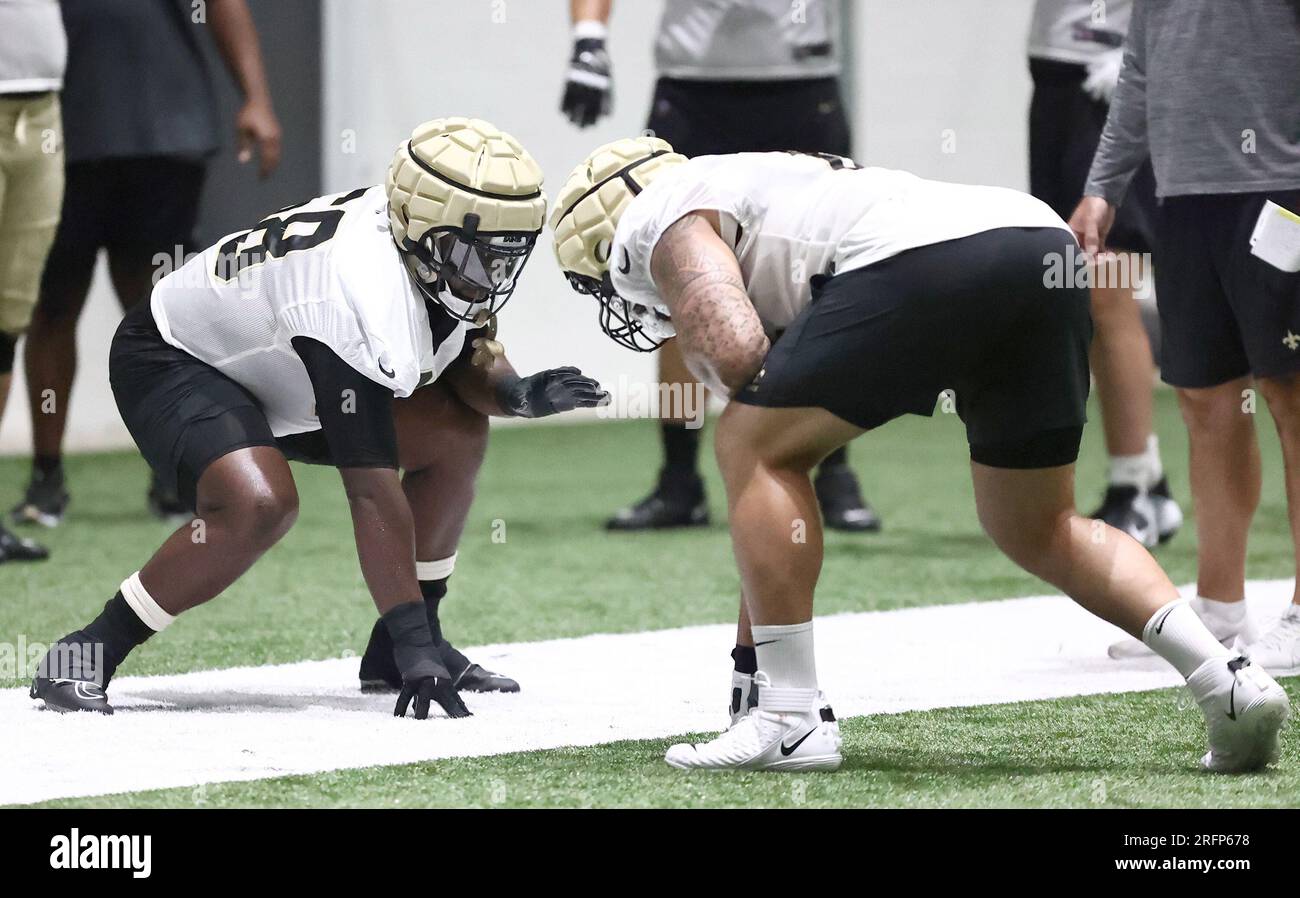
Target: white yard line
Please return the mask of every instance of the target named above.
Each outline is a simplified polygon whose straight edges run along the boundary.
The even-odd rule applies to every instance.
[[[117,715],[60,715],[39,710],[22,689],[0,690],[0,804],[430,760],[669,736],[685,732],[717,730],[724,721],[733,628],[728,624],[485,647],[468,652],[474,660],[519,678],[525,691],[517,695],[466,696],[472,719],[400,720],[391,717],[392,696],[363,696],[356,690],[356,658],[114,680],[110,691]],[[816,638],[821,682],[839,716],[1030,700],[1085,694],[1157,689],[1181,682],[1158,658],[1115,662],[1106,657],[1106,646],[1123,634],[1058,596],[819,617]],[[1260,581],[1249,585],[1252,612],[1270,620],[1281,612],[1291,593],[1293,581]]]

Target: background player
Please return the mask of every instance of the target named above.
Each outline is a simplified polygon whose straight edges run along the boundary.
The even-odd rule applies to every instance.
[[[439,498],[426,469],[439,440],[456,442],[457,412],[444,433],[438,420],[452,400],[417,390],[442,377],[464,405],[484,412],[535,416],[596,404],[604,398],[594,382],[570,368],[519,378],[505,359],[489,350],[479,366],[466,363],[467,340],[489,349],[470,329],[496,312],[511,294],[544,222],[540,167],[515,140],[484,121],[453,118],[424,123],[397,150],[385,184],[287,208],[211,247],[160,282],[150,302],[128,313],[115,337],[109,365],[112,384],[123,419],[152,468],[199,516],[176,531],[139,571],[129,576],[98,618],[53,646],[32,686],[32,695],[54,709],[111,711],[103,688],[129,652],[183,612],[218,595],[288,531],[297,514],[297,495],[282,446],[297,456],[318,430],[317,446],[339,470],[348,497],[362,572],[389,636],[403,688],[395,711],[402,715],[414,698],[419,718],[435,700],[453,717],[468,714],[431,628],[422,565],[442,560],[458,535],[437,533],[439,522],[426,506]],[[468,503],[464,476],[448,485],[455,503]],[[461,507],[442,519],[455,528]],[[393,398],[413,397],[399,414]]]
[[[839,0],[809,0],[794,5],[787,0],[665,0],[655,44],[656,83],[647,128],[688,157],[747,151],[792,150],[850,155],[851,134],[840,93]],[[664,462],[655,488],[647,497],[616,513],[606,524],[612,530],[633,530],[706,524],[710,518],[703,483],[698,472],[700,428],[688,427],[680,408],[661,417]],[[561,107],[579,127],[590,126],[609,110],[612,99],[612,72],[605,42],[612,0],[570,0],[575,42]],[[826,526],[843,531],[876,531],[882,522],[863,498],[855,475],[847,463],[847,450],[841,447],[821,463],[815,485]],[[658,352],[659,381],[685,391],[699,386],[671,340]],[[739,671],[752,674],[752,658],[743,653],[735,659]]]
[[[1111,250],[1129,255],[1119,263],[1108,260],[1094,269],[1101,279],[1091,289],[1091,308],[1095,331],[1090,356],[1109,456],[1108,487],[1102,503],[1091,515],[1129,534],[1149,548],[1170,539],[1182,524],[1182,511],[1170,495],[1153,426],[1154,359],[1135,293],[1137,276],[1151,284],[1152,272],[1143,269],[1140,253],[1151,259],[1156,186],[1149,159],[1140,166],[1111,236]],[[1099,142],[1121,66],[1124,40],[1131,12],[1131,0],[1097,4],[1088,0],[1040,0],[1035,4],[1029,41],[1030,71],[1035,85],[1030,112],[1030,192],[1067,219],[1081,198],[1091,161]]]
[[[856,167],[850,160],[774,153],[708,157],[687,161],[659,139],[639,138],[602,146],[574,170],[559,196],[552,220],[557,256],[574,289],[598,297],[606,332],[620,342],[652,348],[675,334],[691,371],[732,401],[719,422],[715,448],[727,488],[733,543],[759,664],[757,708],[709,743],[672,746],[666,760],[675,767],[716,769],[835,769],[841,764],[839,727],[820,699],[813,652],[812,601],[823,558],[821,526],[809,472],[829,451],[902,414],[932,414],[939,391],[952,388],[967,431],[977,512],[985,531],[1010,559],[1065,592],[1089,611],[1143,639],[1183,675],[1206,716],[1210,747],[1202,763],[1215,771],[1257,769],[1277,758],[1279,730],[1290,710],[1286,693],[1263,670],[1219,644],[1142,546],[1120,531],[1076,514],[1072,482],[1088,392],[1089,299],[1079,286],[1052,286],[1047,267],[1078,250],[1067,225],[1043,203],[1016,190],[937,183],[902,172]],[[789,277],[798,268],[819,273],[810,282]]]

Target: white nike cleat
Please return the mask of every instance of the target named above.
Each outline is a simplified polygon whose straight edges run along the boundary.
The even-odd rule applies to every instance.
[[[1188,687],[1206,718],[1210,750],[1201,758],[1201,766],[1208,771],[1229,773],[1259,770],[1276,760],[1280,754],[1279,732],[1290,713],[1289,697],[1267,672],[1244,657],[1229,659],[1218,658],[1207,660],[1188,678]]]
[[[1248,610],[1242,618],[1235,621],[1225,620],[1206,600],[1196,597],[1188,603],[1214,637],[1228,649],[1244,653],[1246,645],[1258,637],[1258,631]],[[1154,656],[1154,652],[1140,639],[1127,638],[1109,645],[1108,656],[1113,659],[1145,658]]]
[[[829,707],[815,708],[816,690],[773,688],[764,673],[758,672],[753,679],[760,690],[760,704],[719,736],[706,743],[672,745],[664,756],[667,764],[680,769],[803,771],[837,770],[842,762],[841,747],[842,741],[838,725]]]
[[[1274,676],[1290,676],[1300,674],[1300,606],[1292,605],[1288,610],[1263,636],[1247,645],[1243,650],[1253,663],[1264,669]]]

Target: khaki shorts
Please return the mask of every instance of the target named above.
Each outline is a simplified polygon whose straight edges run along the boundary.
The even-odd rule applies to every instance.
[[[64,187],[64,162],[61,114],[57,93],[21,98],[0,96],[0,332],[16,335],[26,330],[36,303],[42,271],[58,224]]]

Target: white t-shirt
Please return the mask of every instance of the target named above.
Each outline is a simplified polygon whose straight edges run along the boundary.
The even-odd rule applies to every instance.
[[[59,90],[62,86],[67,53],[67,44],[59,0],[0,0],[0,94]]]
[[[377,186],[365,190],[322,197],[267,217],[252,230],[229,235],[161,280],[152,293],[151,309],[163,338],[169,343],[216,368],[251,392],[261,405],[276,436],[319,429],[312,384],[290,341],[297,335],[319,340],[359,373],[404,397],[439,376],[461,353],[469,326],[434,307],[432,327],[425,299],[413,283],[390,236],[384,188]]]
[[[612,284],[621,297],[651,308],[662,305],[650,273],[650,257],[664,231],[687,213],[698,210],[719,211],[723,237],[735,250],[748,294],[768,334],[785,328],[810,301],[812,277],[865,267],[910,249],[1005,227],[1068,227],[1050,207],[1029,195],[1009,189],[928,181],[906,172],[879,168],[856,168],[850,160],[784,152],[700,156],[661,174],[627,206],[618,224],[610,256]]]
[[[1121,48],[1127,34],[1132,10],[1132,0],[1036,0],[1030,31],[1028,53],[1032,57],[1086,65],[1105,53]]]
[[[840,74],[838,19],[838,0],[803,0],[794,4],[790,0],[665,0],[655,45],[655,65],[660,76],[693,80],[775,80],[832,77]]]

